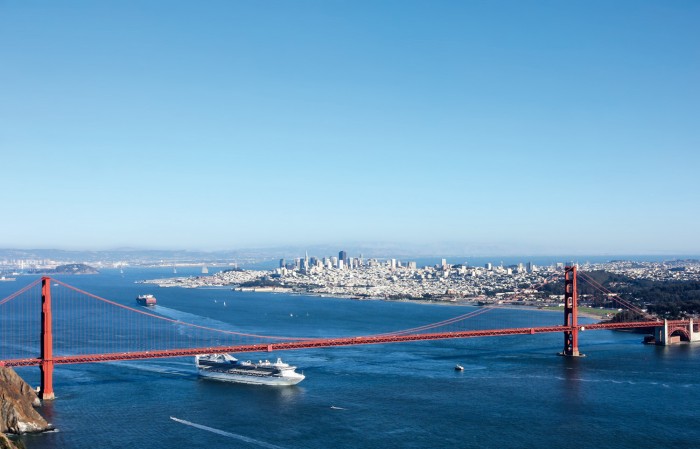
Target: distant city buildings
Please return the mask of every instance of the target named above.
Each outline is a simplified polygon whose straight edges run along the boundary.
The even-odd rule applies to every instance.
[[[164,279],[148,281],[163,286],[197,287],[210,286],[232,286],[236,289],[259,291],[292,292],[322,295],[364,298],[403,299],[427,299],[437,301],[464,301],[471,304],[510,304],[536,306],[540,308],[561,306],[563,298],[563,291],[544,287],[555,279],[561,279],[564,263],[537,268],[532,262],[515,264],[510,266],[486,264],[482,267],[469,267],[467,263],[451,265],[443,262],[417,269],[416,260],[403,263],[397,259],[366,259],[347,257],[348,264],[336,256],[322,258],[305,256],[296,260],[295,264],[289,264],[271,271],[227,270],[210,276]],[[582,269],[586,271],[603,270],[638,279],[647,279],[655,281],[700,281],[700,261],[684,260],[665,262],[631,262],[619,261],[600,264],[583,264]],[[581,294],[581,305],[585,305],[589,295]]]
[[[416,261],[403,262],[395,257],[382,260],[374,258],[366,259],[361,255],[357,257],[351,257],[346,250],[340,250],[337,256],[326,257],[309,256],[308,252],[301,258],[296,258],[293,265],[286,264],[284,259],[280,259],[279,269],[275,270],[275,275],[284,278],[288,277],[295,278],[301,275],[313,277],[320,279],[328,278],[327,282],[333,283],[334,273],[345,272],[358,272],[354,276],[362,276],[369,272],[386,270],[391,281],[396,282],[407,276],[414,276],[422,282],[440,279],[452,282],[456,279],[475,279],[492,276],[495,280],[502,276],[508,276],[511,280],[527,274],[534,275],[539,271],[532,261],[504,267],[503,262],[496,266],[489,262],[485,264],[483,268],[471,267],[466,263],[452,265],[443,257],[436,266],[419,269]],[[563,262],[545,270],[542,275],[546,274],[563,267]],[[515,288],[508,285],[501,288]],[[460,291],[459,287],[451,290]],[[525,283],[525,278],[520,280]]]

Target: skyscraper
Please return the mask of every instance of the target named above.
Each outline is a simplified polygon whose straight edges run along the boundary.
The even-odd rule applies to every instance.
[[[342,251],[342,249],[339,253],[338,259],[343,261],[346,267],[348,264],[348,256],[346,251]]]

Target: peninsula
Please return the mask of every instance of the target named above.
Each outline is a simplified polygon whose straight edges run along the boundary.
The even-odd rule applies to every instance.
[[[381,260],[371,259],[364,261],[352,260],[347,264],[336,258],[319,260],[311,258],[289,265],[280,260],[280,267],[273,270],[228,270],[206,276],[166,278],[143,281],[165,287],[195,288],[200,287],[227,287],[241,291],[266,292],[280,292],[365,299],[416,300],[455,303],[522,305],[542,307],[560,306],[563,301],[563,293],[559,280],[563,274],[564,263],[541,267],[529,263],[510,266],[495,266],[488,264],[482,267],[472,267],[465,264],[450,265],[445,262],[434,266],[416,267],[415,262],[403,263],[394,259]],[[636,281],[659,283],[691,281],[700,281],[700,260],[683,260],[666,262],[647,262],[613,261],[605,263],[580,265],[580,269],[590,273],[605,273],[606,279],[612,279],[610,287],[619,290],[605,292],[582,288],[580,299],[582,306],[599,307],[612,307],[609,297],[623,291]]]
[[[34,433],[52,430],[52,426],[33,408],[41,404],[35,391],[22,379],[11,368],[0,366],[0,448],[15,449],[17,446],[3,434],[7,433],[16,435],[26,433]]]

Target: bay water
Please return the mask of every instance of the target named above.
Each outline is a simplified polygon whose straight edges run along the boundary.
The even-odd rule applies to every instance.
[[[700,344],[663,347],[641,345],[641,335],[626,332],[594,331],[580,334],[580,349],[587,357],[571,359],[556,356],[564,342],[561,334],[466,339],[235,355],[244,360],[281,357],[305,373],[306,379],[296,386],[279,388],[224,383],[198,378],[192,358],[182,358],[60,366],[53,372],[56,400],[43,406],[40,411],[59,431],[20,438],[28,449],[140,447],[149,448],[444,448],[697,447],[700,440]],[[367,301],[285,294],[235,292],[228,289],[166,289],[133,281],[174,275],[171,269],[126,269],[85,276],[63,276],[60,280],[100,296],[132,306],[137,294],[152,293],[159,299],[155,311],[168,316],[224,323],[242,331],[271,335],[323,337],[346,335],[367,335],[414,327],[466,313],[473,308],[402,302]],[[543,325],[563,322],[559,313],[504,310],[493,318],[495,328],[505,319],[516,322],[525,315]],[[0,283],[0,299],[35,279],[22,276],[15,282]],[[16,371],[32,385],[39,384],[39,368],[23,368]],[[197,275],[198,269],[178,268],[178,275]],[[465,368],[461,373],[453,370],[457,362]]]

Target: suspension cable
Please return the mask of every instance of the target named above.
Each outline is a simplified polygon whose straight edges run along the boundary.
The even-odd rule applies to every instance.
[[[0,305],[4,304],[10,301],[38,284],[42,281],[42,279],[38,279],[33,282],[14,293],[5,298],[1,300],[0,301]]]

